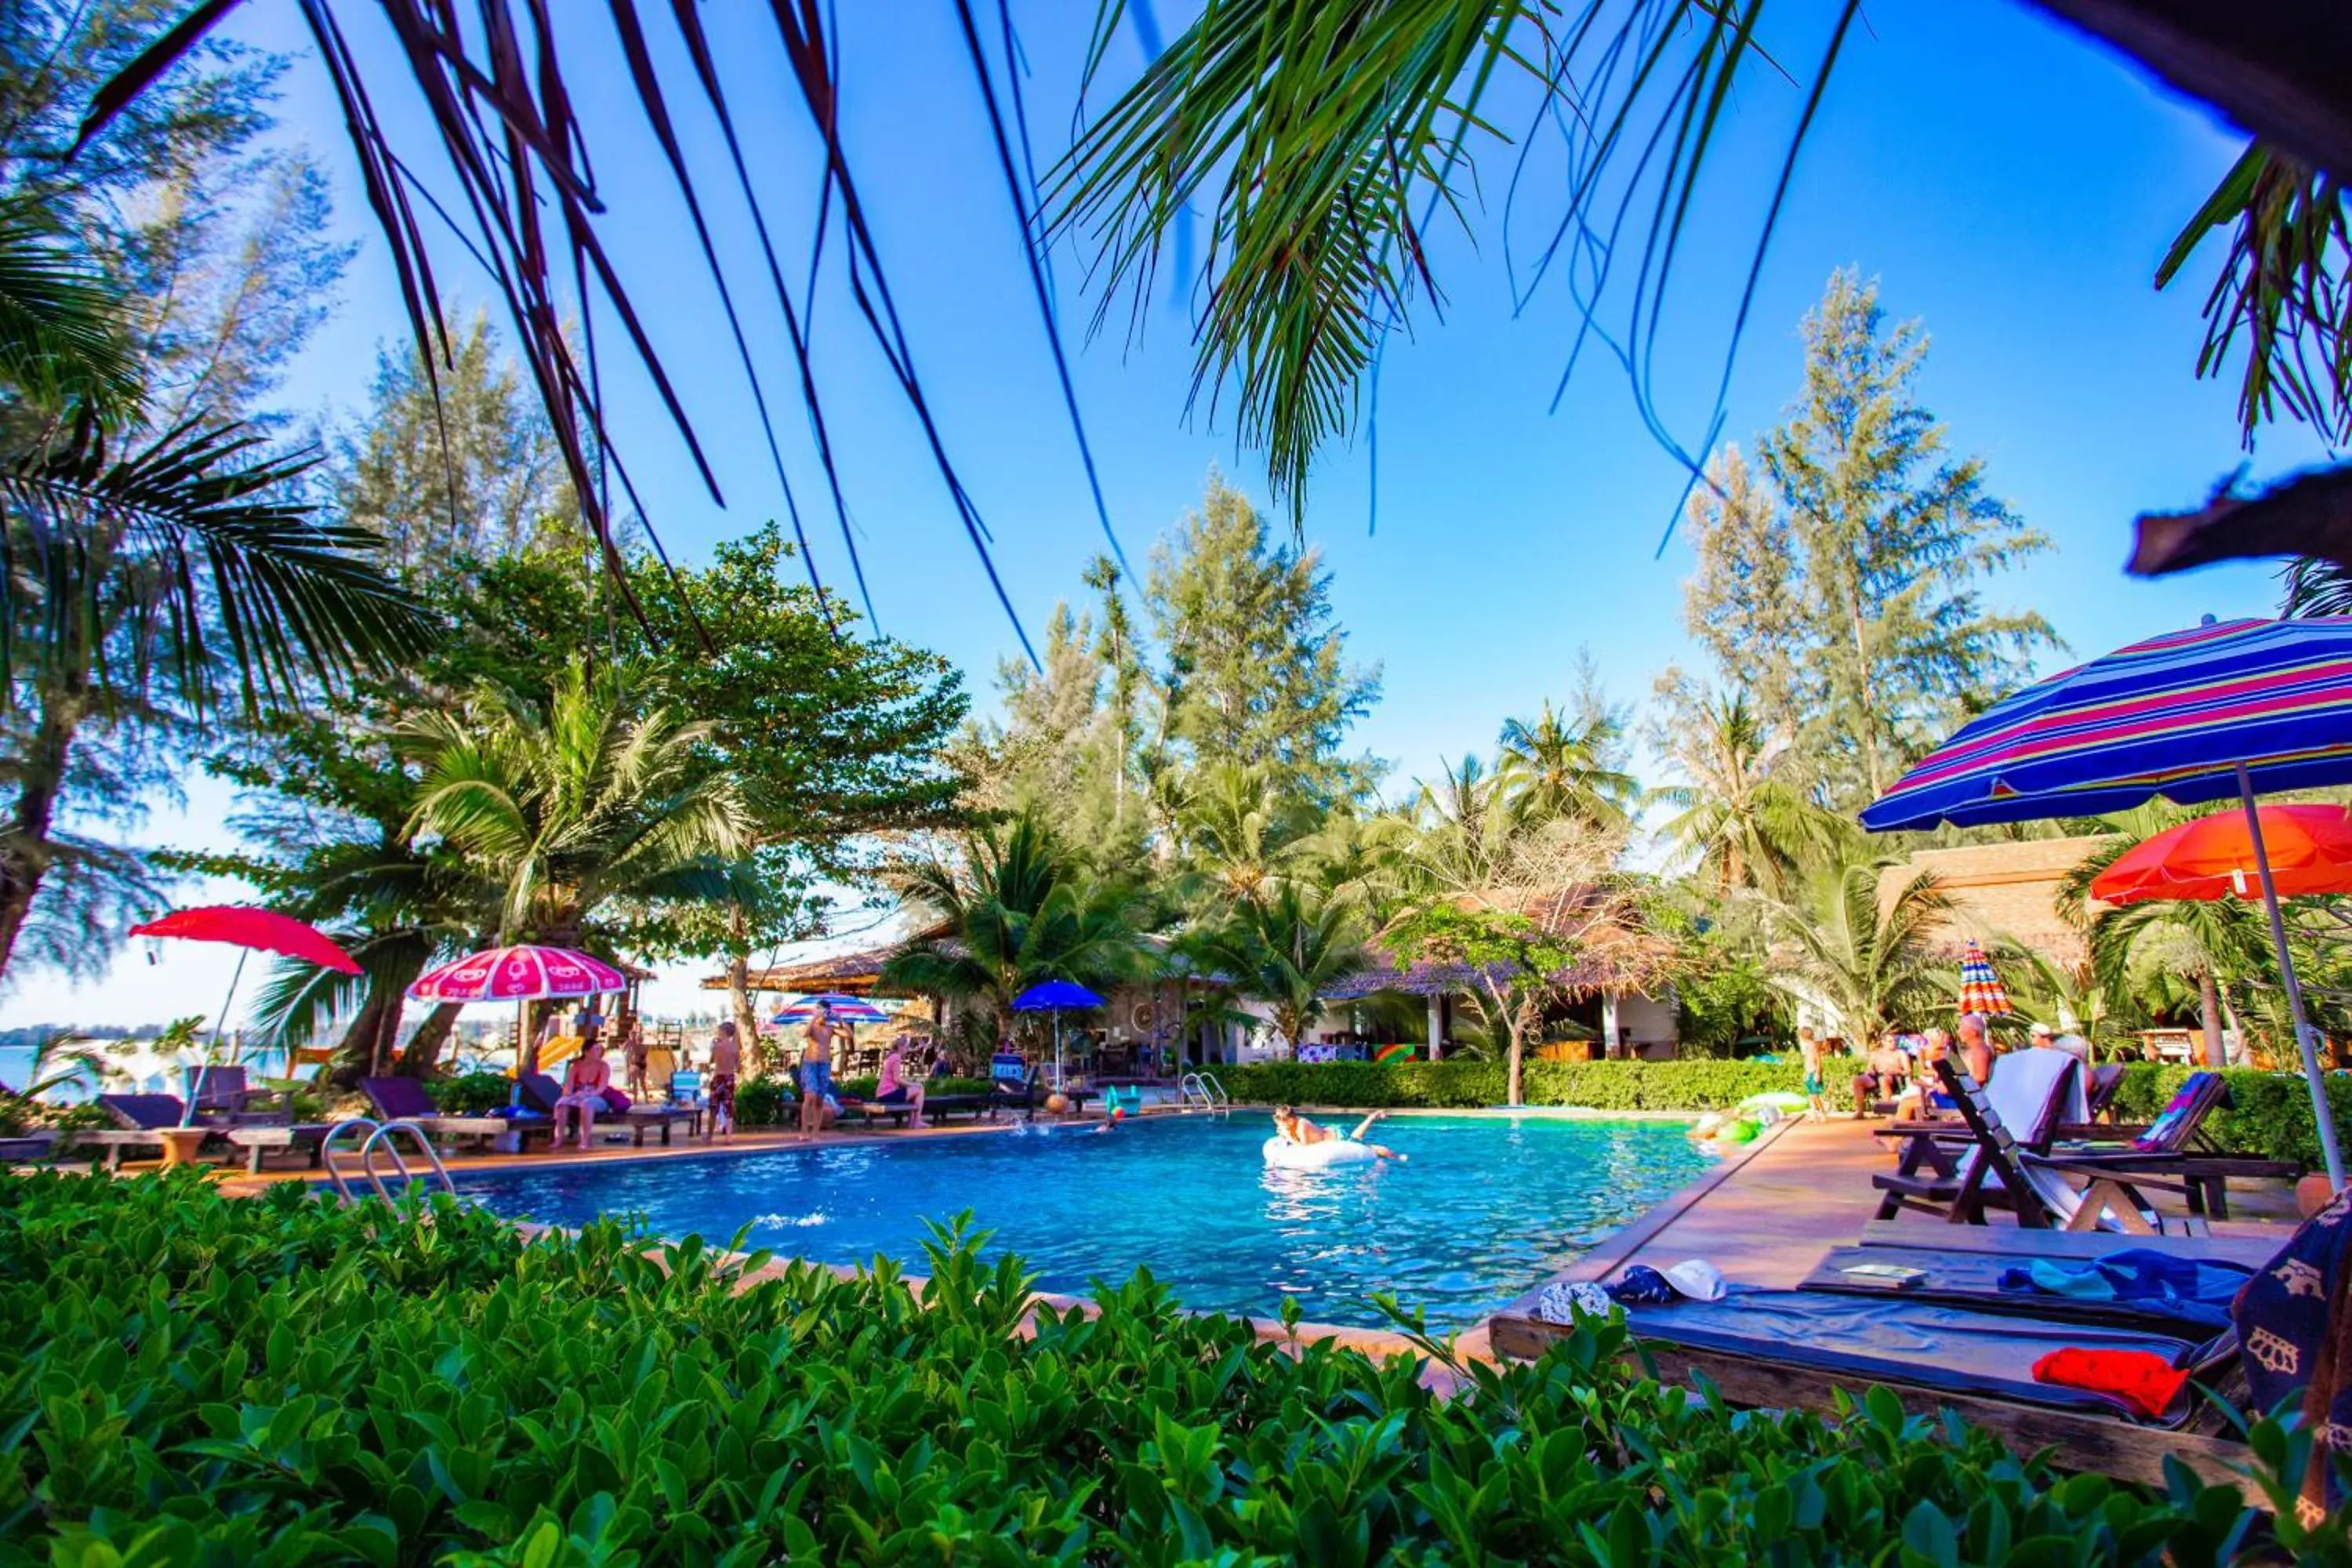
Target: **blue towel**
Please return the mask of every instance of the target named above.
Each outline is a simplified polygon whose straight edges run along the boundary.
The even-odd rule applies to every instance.
[[[2252,1271],[2237,1265],[2134,1247],[2079,1266],[2041,1258],[2026,1268],[2005,1269],[1997,1281],[2002,1291],[2039,1294],[2082,1300],[2149,1304],[2187,1321],[2219,1328],[2228,1326],[2230,1304]]]

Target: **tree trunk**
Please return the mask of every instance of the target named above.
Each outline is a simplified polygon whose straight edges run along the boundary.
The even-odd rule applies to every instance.
[[[748,1051],[756,1074],[765,1075],[772,1071],[775,1053],[772,1045],[760,1035],[757,1026],[756,1012],[748,983],[748,957],[738,955],[730,960],[727,972],[730,1016],[736,1024],[741,1041]]]
[[[2203,965],[2198,972],[2205,1065],[2217,1069],[2226,1065],[2221,1026],[2221,1008],[2216,979],[2210,965]]]
[[[79,694],[50,693],[42,700],[40,720],[19,759],[18,795],[5,829],[0,829],[0,976],[4,976],[42,882],[54,859],[49,836],[82,710]]]
[[[429,1076],[436,1069],[441,1053],[452,1035],[464,1004],[441,1002],[434,1007],[411,1038],[401,1069],[404,1076],[422,1078]]]

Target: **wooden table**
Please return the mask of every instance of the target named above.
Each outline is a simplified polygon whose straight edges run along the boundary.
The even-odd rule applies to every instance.
[[[153,1135],[163,1150],[163,1164],[167,1167],[195,1163],[200,1147],[215,1130],[205,1126],[154,1129]]]

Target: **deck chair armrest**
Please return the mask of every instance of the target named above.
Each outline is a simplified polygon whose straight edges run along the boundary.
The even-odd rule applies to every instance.
[[[2035,1166],[2092,1180],[2116,1182],[2135,1189],[2151,1190],[2185,1197],[2191,1192],[2185,1177],[2189,1174],[2179,1162],[2166,1162],[2161,1156],[2144,1156],[2147,1164],[2105,1162],[2097,1159],[2080,1159],[2061,1155],[2042,1155],[2027,1152],[2023,1156]],[[2155,1179],[2168,1174],[2183,1176],[2179,1182]]]
[[[1870,1130],[1874,1138],[1905,1140],[1926,1138],[1965,1144],[1974,1141],[1965,1122],[1956,1120],[1938,1121],[1900,1121]]]

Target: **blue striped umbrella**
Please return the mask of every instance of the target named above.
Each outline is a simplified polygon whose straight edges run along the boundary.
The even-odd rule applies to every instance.
[[[2123,810],[2159,797],[2187,805],[2236,795],[2246,818],[2331,1185],[2345,1186],[2341,1153],[2262,837],[2255,793],[2352,784],[2352,616],[2214,622],[2136,644],[2028,687],[1986,710],[1919,763],[1860,817],[1874,831],[2017,822]]]

